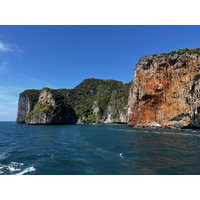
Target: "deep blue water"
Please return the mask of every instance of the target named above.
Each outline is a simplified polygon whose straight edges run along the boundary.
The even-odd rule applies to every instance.
[[[17,124],[14,122],[0,122],[0,175],[8,174],[45,175],[85,175],[109,175],[153,174],[200,174],[200,131],[186,131],[159,129],[138,129],[129,127],[126,125],[87,125],[35,125]]]

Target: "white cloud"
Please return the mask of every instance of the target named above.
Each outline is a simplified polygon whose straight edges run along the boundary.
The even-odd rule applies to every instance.
[[[3,52],[11,51],[11,49],[7,46],[9,45],[6,45],[1,42],[0,43],[0,51]]]
[[[22,52],[22,49],[16,44],[7,43],[0,41],[0,52],[5,53],[5,52],[20,53]]]

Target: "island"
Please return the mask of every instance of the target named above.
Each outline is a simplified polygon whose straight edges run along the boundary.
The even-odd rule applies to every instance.
[[[19,95],[17,119],[17,123],[38,124],[65,124],[88,123],[123,123],[135,127],[150,127],[173,128],[200,128],[200,71],[200,48],[196,49],[181,49],[171,52],[158,55],[155,54],[142,57],[136,65],[134,72],[133,80],[126,84],[119,81],[112,80],[86,79],[73,89],[56,89],[44,88],[41,90],[26,90]]]
[[[17,119],[17,123],[38,124],[64,124],[87,123],[128,123],[128,100],[130,88],[132,82],[125,84],[119,81],[111,80],[103,80],[91,78],[85,80],[73,89],[56,89],[44,88],[41,90],[26,90],[19,95],[18,108]]]

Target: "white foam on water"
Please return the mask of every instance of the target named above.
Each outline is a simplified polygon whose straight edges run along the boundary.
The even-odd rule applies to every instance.
[[[120,153],[120,157],[124,159],[124,157],[122,153]]]
[[[11,172],[20,171],[21,170],[20,167],[24,165],[23,163],[11,162],[7,167],[7,169]]]
[[[0,166],[0,174],[3,174],[3,171],[1,169],[5,168],[1,165]]]
[[[21,170],[19,168],[15,168],[11,166],[8,166],[8,169],[10,172],[19,171]]]
[[[23,170],[23,171],[16,174],[14,175],[22,175],[26,173],[31,172],[37,170],[32,166],[30,167],[29,167]]]
[[[0,174],[5,174],[3,173],[9,174],[7,173],[11,172],[11,174],[16,171],[20,171],[21,170],[21,166],[25,165],[22,163],[12,162],[6,165],[1,165],[0,163]]]
[[[25,164],[23,163],[11,162],[12,165],[16,165],[23,166]]]

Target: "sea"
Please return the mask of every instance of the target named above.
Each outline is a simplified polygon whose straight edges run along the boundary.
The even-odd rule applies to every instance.
[[[69,125],[34,125],[18,124],[14,122],[0,122],[0,175],[187,175],[196,175],[200,174],[200,130],[186,130],[164,129],[157,128],[153,129],[137,128],[132,128],[126,125],[89,124]]]

